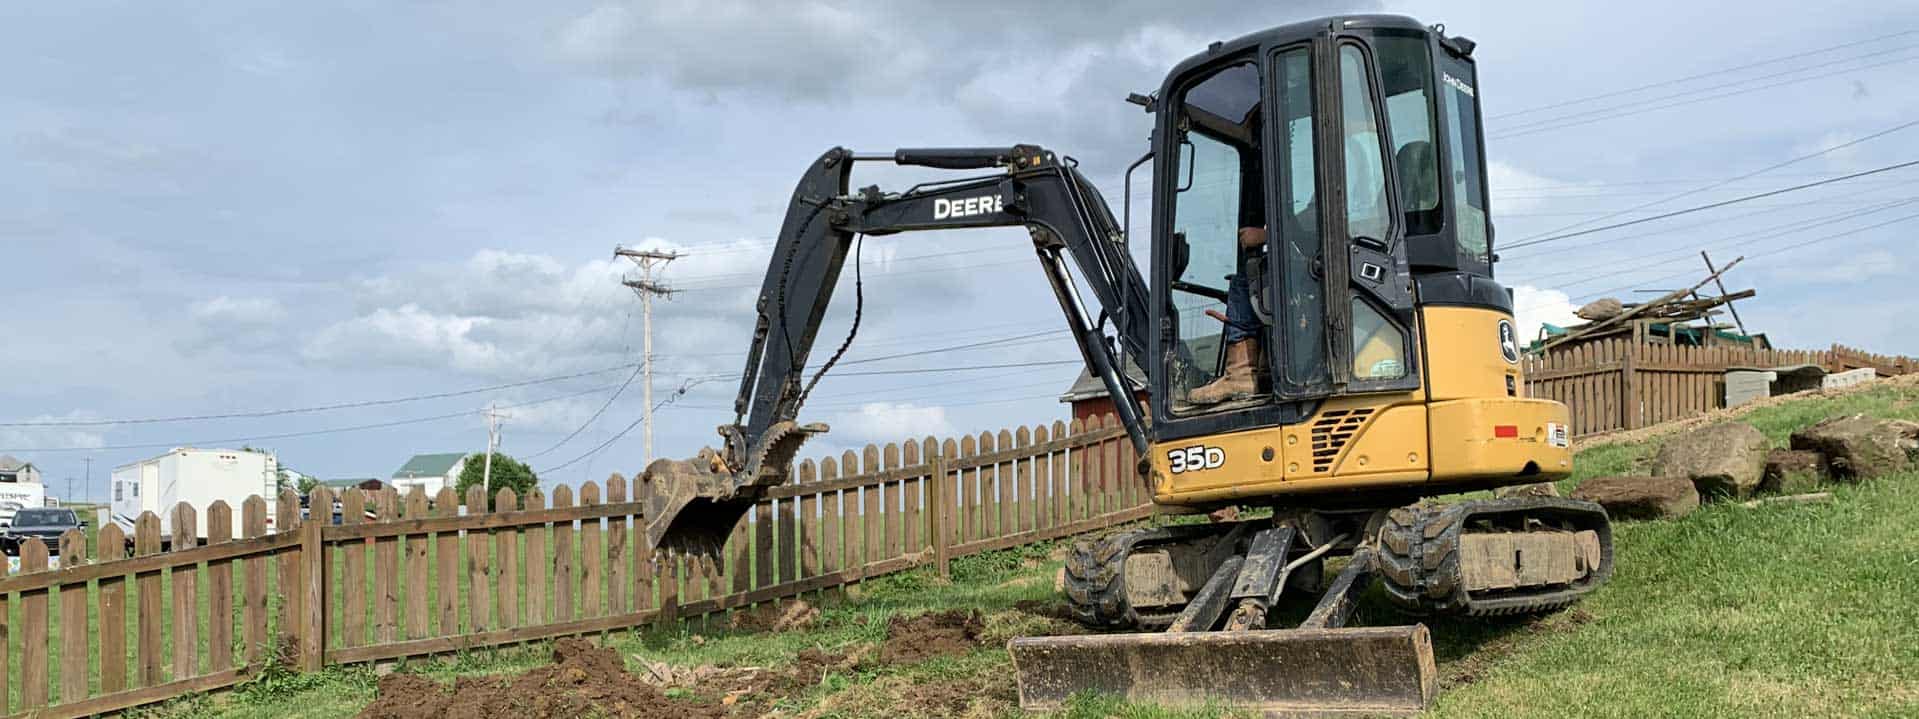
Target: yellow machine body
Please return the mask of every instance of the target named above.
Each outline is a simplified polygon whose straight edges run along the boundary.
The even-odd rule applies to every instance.
[[[1325,401],[1307,422],[1156,443],[1152,454],[1155,502],[1167,505],[1206,505],[1331,492],[1428,486],[1433,494],[1458,492],[1463,484],[1494,486],[1559,480],[1571,473],[1571,452],[1566,440],[1569,412],[1562,403],[1523,397],[1524,380],[1518,362],[1506,360],[1497,341],[1499,322],[1512,320],[1506,313],[1484,308],[1437,306],[1420,310],[1424,346],[1424,388],[1410,392],[1342,396]]]

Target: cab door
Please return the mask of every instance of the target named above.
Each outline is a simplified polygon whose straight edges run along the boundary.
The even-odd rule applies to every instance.
[[[1273,367],[1276,391],[1282,399],[1305,400],[1357,393],[1404,391],[1420,388],[1417,332],[1404,234],[1373,54],[1363,41],[1328,32],[1316,38],[1310,47],[1283,48],[1273,53],[1271,94],[1279,109],[1269,129],[1270,166],[1278,169],[1268,206],[1275,208],[1270,235],[1278,267],[1271,284],[1271,298],[1276,309]]]

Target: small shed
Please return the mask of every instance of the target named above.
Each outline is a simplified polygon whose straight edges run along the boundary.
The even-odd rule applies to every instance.
[[[1059,401],[1070,405],[1072,419],[1083,420],[1114,413],[1116,409],[1103,382],[1092,374],[1089,368],[1082,368],[1072,385],[1059,397]],[[1129,360],[1124,363],[1124,370],[1128,379],[1143,388],[1136,393],[1135,401],[1144,406],[1149,396],[1144,387],[1147,381],[1144,373]]]

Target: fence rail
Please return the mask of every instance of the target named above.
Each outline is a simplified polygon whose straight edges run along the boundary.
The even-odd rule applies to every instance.
[[[1873,354],[1836,344],[1829,350],[1763,350],[1735,347],[1695,347],[1635,343],[1625,337],[1613,337],[1526,358],[1524,366],[1528,395],[1560,401],[1571,409],[1571,432],[1577,436],[1625,430],[1696,415],[1724,406],[1724,373],[1734,367],[1775,367],[1810,364],[1835,372],[1871,367],[1882,375],[1899,375],[1919,370],[1919,360]]]
[[[309,497],[315,520],[302,519],[298,495],[283,491],[275,507],[277,534],[266,533],[267,502],[255,496],[242,503],[238,528],[229,505],[177,506],[172,527],[192,527],[197,510],[207,513],[206,540],[182,535],[163,547],[158,516],[142,514],[130,539],[118,525],[102,526],[90,545],[80,530],[69,531],[52,549],[35,539],[22,544],[20,572],[0,575],[0,715],[57,718],[109,712],[244,682],[270,662],[287,662],[301,669],[433,654],[674,621],[814,592],[924,565],[946,573],[952,558],[1097,530],[1150,515],[1151,507],[1123,430],[1110,416],[937,441],[930,437],[798,464],[789,483],[776,487],[736,527],[717,562],[683,556],[652,556],[638,539],[642,509],[623,477],[519,497],[513,491],[423,494],[349,490],[339,497],[338,523],[324,521],[336,495],[318,488]]]

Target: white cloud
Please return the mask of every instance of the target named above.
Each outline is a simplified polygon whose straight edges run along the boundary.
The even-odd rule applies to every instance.
[[[1859,145],[1840,148],[1840,146],[1858,139],[1860,133],[1841,131],[1830,131],[1809,142],[1802,142],[1792,147],[1792,156],[1797,157],[1818,153],[1825,153],[1817,161],[1833,171],[1857,167],[1864,161],[1872,158],[1864,154],[1865,150]]]
[[[204,324],[234,324],[254,326],[272,324],[284,319],[286,312],[284,307],[277,299],[264,297],[246,298],[236,298],[223,295],[196,302],[189,306],[189,314],[195,320]]]
[[[84,449],[104,446],[104,433],[94,428],[58,427],[0,427],[0,448],[18,454],[21,450],[40,449]],[[62,415],[43,414],[18,420],[29,423],[38,422],[71,421],[98,419],[97,415],[90,412],[73,411]],[[18,456],[20,460],[32,462],[34,458],[27,456]]]
[[[1519,285],[1513,287],[1516,330],[1522,343],[1528,342],[1538,337],[1542,323],[1550,323],[1561,327],[1585,322],[1573,314],[1579,307],[1572,303],[1568,294],[1562,290],[1537,288],[1529,285]]]
[[[858,85],[896,87],[919,75],[931,58],[923,45],[909,41],[911,36],[885,24],[882,13],[822,2],[756,3],[722,0],[658,0],[647,3],[604,3],[567,24],[559,38],[559,50],[564,58],[610,73],[658,73],[677,85],[715,90],[766,90],[791,97],[828,97],[845,94]]]
[[[1523,213],[1536,211],[1554,201],[1551,195],[1579,189],[1584,185],[1531,172],[1511,163],[1492,159],[1488,164],[1488,185],[1493,196],[1495,213]]]
[[[834,440],[840,443],[877,442],[929,436],[950,437],[958,432],[949,419],[945,408],[940,406],[922,406],[907,402],[897,403],[875,402],[863,404],[855,410],[838,413],[829,424]]]
[[[502,364],[503,355],[497,347],[474,338],[474,331],[489,321],[483,318],[433,314],[413,303],[394,308],[383,308],[330,326],[315,334],[301,351],[306,358],[322,361],[364,363],[370,361],[383,361],[394,364],[424,367],[452,367],[467,371],[497,372],[508,368]]]
[[[1784,284],[1836,283],[1854,283],[1878,277],[1905,274],[1908,264],[1905,258],[1888,250],[1877,249],[1864,252],[1848,254],[1828,262],[1809,262],[1795,263],[1779,266],[1767,273],[1769,281]]]

